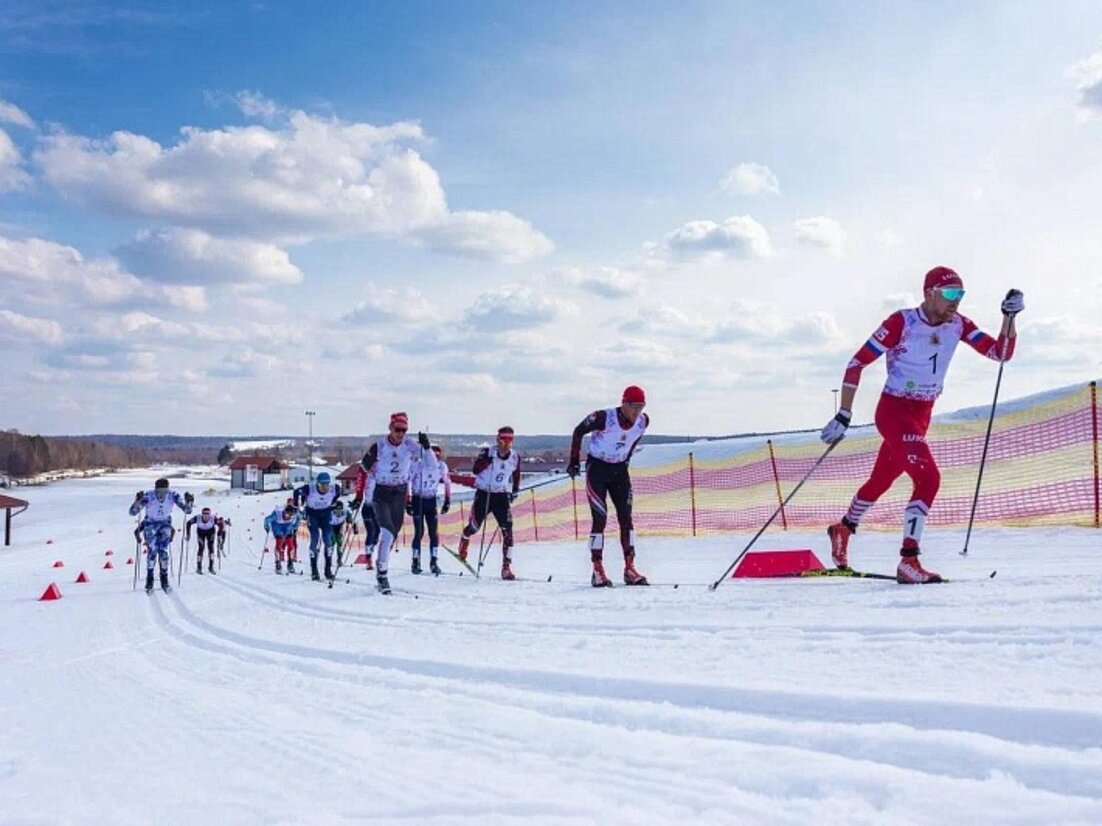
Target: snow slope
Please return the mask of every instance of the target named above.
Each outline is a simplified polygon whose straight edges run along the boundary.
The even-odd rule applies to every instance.
[[[209,495],[209,480],[179,483],[235,522],[231,550],[219,576],[187,574],[174,594],[132,592],[129,503],[151,474],[126,473],[23,490],[33,506],[15,522],[15,542],[0,558],[0,823],[19,823],[625,823],[1102,823],[1102,583],[1097,530],[983,530],[961,559],[959,532],[932,533],[924,561],[955,581],[943,586],[904,587],[881,581],[731,581],[707,591],[749,537],[644,540],[638,566],[663,588],[591,590],[583,542],[519,547],[516,568],[529,581],[472,580],[445,556],[446,577],[411,576],[405,548],[392,564],[395,597],[376,595],[361,568],[333,589],[257,567],[261,517],[282,496]],[[896,537],[862,533],[851,552],[858,567],[893,571]],[[758,547],[815,547],[825,559],[824,536],[770,531]],[[35,601],[51,579],[64,591],[60,602]],[[102,570],[107,547],[120,568]],[[494,547],[486,569],[492,574],[501,559]],[[72,584],[83,569],[92,583]]]

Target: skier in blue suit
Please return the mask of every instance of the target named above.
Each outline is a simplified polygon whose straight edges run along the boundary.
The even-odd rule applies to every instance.
[[[191,514],[193,497],[189,492],[182,496],[177,492],[170,489],[168,479],[162,478],[156,481],[154,489],[150,491],[138,491],[129,510],[130,516],[136,516],[145,508],[145,517],[143,521],[145,542],[148,548],[145,590],[149,594],[153,588],[153,583],[155,560],[160,559],[160,583],[163,591],[169,591],[168,575],[169,565],[169,548],[175,532],[171,519],[172,509],[177,506],[186,514]]]
[[[294,491],[295,505],[304,506],[310,537],[311,578],[315,581],[320,581],[317,558],[319,547],[319,540],[324,546],[326,579],[333,579],[332,562],[333,544],[331,522],[333,504],[342,495],[341,486],[332,482],[331,474],[324,471],[318,474],[314,483],[301,486]]]

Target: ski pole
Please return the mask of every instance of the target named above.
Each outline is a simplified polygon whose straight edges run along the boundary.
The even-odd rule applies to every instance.
[[[136,537],[136,547],[134,559],[133,584],[132,590],[136,591],[136,587],[138,579],[138,568],[141,555],[140,551],[141,549],[141,540]]]
[[[484,562],[485,558],[487,558],[490,551],[496,539],[500,527],[495,527],[495,531],[492,533],[489,541],[484,548],[480,549],[480,553],[478,569],[479,577],[480,579],[480,572]]]
[[[718,579],[709,586],[709,590],[716,590],[758,539],[781,512],[785,506],[795,495],[841,440],[831,443],[775,511]]]
[[[959,552],[961,556],[967,556],[968,548],[978,501],[989,445],[1005,363],[1005,358],[1000,358],[996,384],[985,435],[974,495],[963,549]]]
[[[269,533],[267,529],[265,532],[265,538],[257,570],[260,571],[262,568],[264,557],[268,551],[267,547],[268,543]]]
[[[555,477],[527,486],[519,488],[517,492],[518,494],[544,486],[558,482],[569,480],[570,476],[562,476],[556,475]]]

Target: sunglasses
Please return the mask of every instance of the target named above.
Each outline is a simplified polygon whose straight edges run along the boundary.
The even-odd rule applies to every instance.
[[[396,433],[406,433],[409,429],[405,427],[392,427],[391,430]]]
[[[625,403],[625,407],[639,411],[643,410],[645,406],[645,403]]]
[[[966,290],[961,287],[938,287],[933,290],[939,293],[944,299],[950,302],[960,301],[964,297]]]

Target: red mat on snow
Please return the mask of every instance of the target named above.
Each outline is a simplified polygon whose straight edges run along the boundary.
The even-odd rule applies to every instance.
[[[732,574],[732,578],[760,578],[797,576],[806,571],[815,570],[822,570],[824,566],[811,549],[786,549],[782,550],[764,550],[747,552]]]

